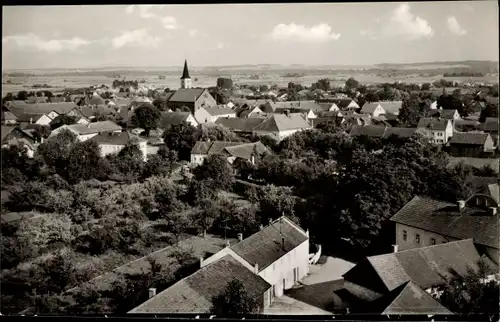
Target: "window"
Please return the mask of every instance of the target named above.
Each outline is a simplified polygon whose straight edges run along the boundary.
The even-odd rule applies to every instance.
[[[415,239],[417,243],[420,243],[420,235],[418,234],[417,233]]]
[[[443,136],[443,133],[442,132],[438,132],[438,136]]]
[[[405,230],[403,230],[403,240],[406,241],[407,239],[407,231]]]
[[[431,245],[436,245],[436,239],[435,238],[431,238]]]

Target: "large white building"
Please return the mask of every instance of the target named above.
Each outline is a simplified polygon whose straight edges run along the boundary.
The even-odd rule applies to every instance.
[[[101,121],[103,122],[98,122],[86,124],[80,124],[64,125],[52,131],[49,137],[55,136],[61,132],[65,129],[69,130],[77,135],[77,139],[82,142],[87,140],[101,133],[119,133],[122,131],[122,127],[113,122],[109,121]]]
[[[90,139],[97,142],[100,148],[101,152],[101,156],[104,157],[110,154],[117,153],[123,149],[128,143],[132,143],[137,144],[141,152],[143,157],[143,161],[147,161],[147,140],[141,138],[128,132],[121,132],[117,133],[110,132],[106,133],[102,133],[95,136]]]

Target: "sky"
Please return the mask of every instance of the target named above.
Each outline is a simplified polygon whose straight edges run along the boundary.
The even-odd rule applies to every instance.
[[[114,67],[160,67],[181,66],[186,58],[191,66],[211,66],[257,64],[348,65],[369,65],[381,63],[399,63],[470,60],[499,60],[498,1],[464,1],[430,2],[340,3],[238,4],[180,5],[142,5],[138,6],[114,5],[86,6],[3,6],[2,26],[2,64],[4,69]]]

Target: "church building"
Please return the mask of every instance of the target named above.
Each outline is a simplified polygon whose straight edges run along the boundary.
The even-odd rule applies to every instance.
[[[186,59],[184,66],[182,77],[180,79],[180,88],[172,95],[167,103],[167,105],[171,110],[182,109],[183,106],[188,107],[193,114],[198,110],[202,108],[208,107],[212,107],[217,105],[216,101],[208,91],[207,89],[199,88],[192,88],[192,81],[190,77],[187,63]]]

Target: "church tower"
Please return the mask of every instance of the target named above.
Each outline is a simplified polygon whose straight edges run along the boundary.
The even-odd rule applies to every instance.
[[[192,86],[191,82],[191,78],[190,78],[187,64],[187,60],[185,60],[184,68],[183,73],[181,79],[181,88],[184,89],[190,89]]]

